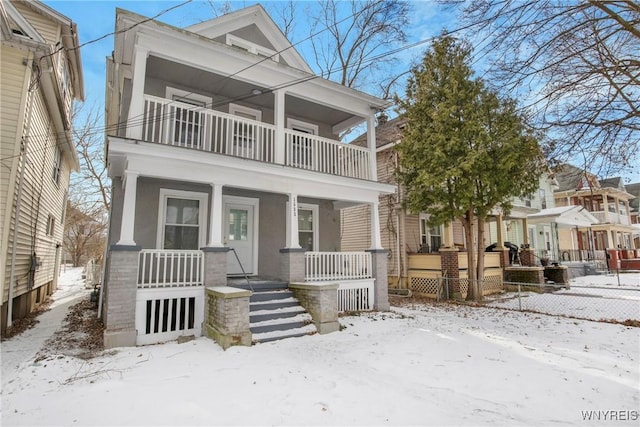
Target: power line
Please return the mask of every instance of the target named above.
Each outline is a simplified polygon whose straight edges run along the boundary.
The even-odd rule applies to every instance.
[[[320,75],[309,75],[283,83],[279,85],[263,89],[260,94],[256,94],[250,93],[218,101],[204,106],[207,108],[212,108],[230,103],[244,100],[319,78],[323,78],[324,73],[329,74],[341,71],[344,67],[340,66],[326,71]],[[85,135],[89,136],[125,127],[142,126],[162,120],[171,117],[172,113],[167,113],[153,118],[144,118],[144,114],[132,117],[133,121],[127,121],[126,125],[120,123],[96,128],[94,132],[90,132]],[[412,49],[428,43],[440,37],[439,35],[426,38],[416,42],[393,49],[372,57],[359,64],[355,64],[349,65],[352,67],[373,62],[394,55],[403,51]],[[313,34],[305,39],[277,52],[270,57],[262,58],[255,63],[231,74],[223,77],[223,81],[251,68],[280,53],[314,37],[327,30],[329,28],[326,28]],[[458,33],[468,29],[479,23],[473,23],[457,28],[446,33],[448,35]],[[32,135],[29,137],[55,137],[66,134],[59,133],[57,134],[37,135]],[[116,34],[132,28],[136,25],[155,19],[149,18],[127,29],[120,30],[110,34]],[[193,0],[188,1],[168,9],[155,16],[156,17],[170,10],[187,3]],[[19,154],[0,159],[1,162],[19,156]],[[342,22],[361,13],[364,9],[340,21]],[[39,150],[45,150],[59,143],[53,145],[43,147]],[[177,101],[171,99],[167,105]],[[400,74],[404,74],[408,71],[404,71]],[[142,120],[136,120],[142,117]]]

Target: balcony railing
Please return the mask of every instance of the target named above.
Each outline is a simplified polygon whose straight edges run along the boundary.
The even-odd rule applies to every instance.
[[[144,141],[188,148],[270,163],[278,163],[293,167],[329,174],[362,179],[371,179],[370,165],[371,157],[368,149],[301,132],[285,129],[283,141],[276,141],[276,126],[209,109],[163,98],[145,95],[145,105],[142,137]],[[276,152],[284,153],[283,160],[277,161]]]
[[[630,225],[630,219],[627,215],[622,215],[612,212],[608,212],[608,221],[606,220],[605,211],[596,211],[594,212],[589,212],[601,223],[607,223],[615,224]]]

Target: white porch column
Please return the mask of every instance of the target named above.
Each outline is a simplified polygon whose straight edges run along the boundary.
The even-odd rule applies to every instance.
[[[503,225],[503,216],[502,214],[498,214],[497,216],[496,214],[496,222],[497,240],[497,244],[496,249],[503,249],[504,247]]]
[[[371,215],[371,250],[375,250],[382,249],[381,238],[381,234],[379,216],[379,202],[370,203]]]
[[[367,119],[367,145],[369,149],[370,153],[370,180],[377,181],[377,165],[376,150],[377,146],[376,141],[375,121],[375,117],[372,113]]]
[[[147,60],[149,52],[146,48],[135,47],[134,63],[132,68],[133,72],[131,99],[127,123],[127,138],[142,140],[142,124],[144,121],[144,89]]]
[[[137,181],[138,173],[126,171],[123,178],[124,180],[124,196],[122,216],[120,238],[116,245],[131,246],[135,246],[136,244],[134,240],[134,228],[136,204]]]
[[[278,90],[274,92],[274,114],[275,136],[275,162],[278,164],[284,164],[285,160],[285,135],[284,131],[285,127],[285,92],[282,90]]]
[[[210,215],[208,247],[223,247],[224,245],[222,241],[223,227],[223,208],[222,193],[223,185],[212,183],[212,202]]]
[[[606,194],[603,194],[602,197],[603,197],[604,213],[604,217],[605,223],[610,223],[609,211],[608,204],[608,199]]]
[[[297,194],[289,193],[289,200],[287,212],[286,246],[287,249],[297,249],[301,248],[299,241],[298,216],[298,207]]]
[[[526,245],[530,244],[529,239],[528,225],[528,221],[527,218],[523,218],[522,220],[523,232],[523,243],[525,246],[526,248]]]
[[[444,224],[444,246],[447,248],[452,248],[455,246],[454,243],[454,239],[453,226],[452,222],[448,222]]]

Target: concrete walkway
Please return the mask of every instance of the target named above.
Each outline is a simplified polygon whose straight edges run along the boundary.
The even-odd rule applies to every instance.
[[[21,365],[33,363],[35,356],[43,347],[45,343],[60,327],[70,308],[83,298],[87,298],[91,291],[84,288],[84,282],[82,278],[82,267],[68,268],[59,276],[58,289],[52,296],[54,301],[51,305],[49,310],[36,317],[39,321],[35,326],[12,338],[2,342],[0,347],[2,374],[2,385],[10,382]]]

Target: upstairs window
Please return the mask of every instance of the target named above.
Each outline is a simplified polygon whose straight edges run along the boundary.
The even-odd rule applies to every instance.
[[[61,171],[62,163],[62,154],[60,148],[56,146],[54,149],[54,163],[53,167],[52,178],[55,184],[58,185],[60,184]]]
[[[200,148],[203,141],[204,108],[211,104],[211,98],[177,89],[168,87],[166,90],[167,98],[177,102],[171,106],[171,111],[173,118],[172,124],[174,129],[170,132],[173,144],[191,148]]]
[[[289,118],[287,121],[287,127],[292,130],[299,133],[291,135],[291,146],[286,148],[291,149],[291,157],[290,161],[292,166],[307,168],[312,168],[312,146],[314,139],[312,136],[306,136],[300,134],[317,135],[318,133],[318,126],[313,124],[308,123],[294,119]]]
[[[547,207],[546,192],[544,189],[540,189],[539,192],[540,201],[541,205],[541,209],[546,209]]]

